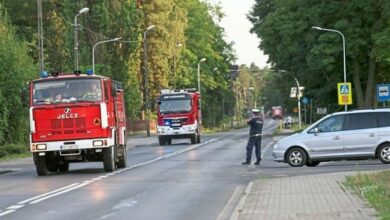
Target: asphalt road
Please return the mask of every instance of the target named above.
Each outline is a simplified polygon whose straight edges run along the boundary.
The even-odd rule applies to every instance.
[[[19,164],[0,164],[0,168],[11,167],[15,172],[0,175],[0,219],[54,219],[58,220],[63,219],[212,219],[223,218],[229,215],[239,198],[234,197],[252,180],[256,178],[265,178],[358,170],[372,170],[390,168],[376,160],[367,161],[337,162],[322,163],[317,167],[290,168],[287,164],[273,162],[271,153],[273,142],[271,135],[277,126],[277,121],[266,121],[264,129],[263,148],[263,159],[260,167],[240,165],[245,158],[245,151],[248,129],[244,129],[204,136],[201,144],[191,145],[188,140],[175,140],[171,146],[157,146],[157,140],[152,144],[141,145],[129,149],[128,154],[129,164],[127,168],[111,173],[104,173],[102,163],[78,163],[70,165],[70,172],[62,174],[60,173],[42,177],[37,176],[31,159],[22,160]]]

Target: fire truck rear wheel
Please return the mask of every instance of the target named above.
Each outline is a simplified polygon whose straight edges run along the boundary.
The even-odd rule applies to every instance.
[[[39,156],[38,153],[33,153],[33,157],[36,168],[37,174],[40,176],[48,175],[49,173],[49,172],[46,161],[46,156]]]
[[[122,146],[119,147],[120,150],[122,155],[120,157],[119,155],[118,168],[123,168],[127,167],[127,147],[122,145]]]
[[[115,147],[111,146],[107,148],[104,148],[103,151],[103,159],[104,171],[107,172],[113,172],[115,169],[115,155],[114,148]]]

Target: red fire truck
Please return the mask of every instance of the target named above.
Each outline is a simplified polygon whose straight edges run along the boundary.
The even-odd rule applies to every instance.
[[[172,139],[191,138],[191,144],[200,143],[201,133],[201,119],[199,103],[200,101],[200,94],[193,89],[188,89],[184,90],[162,90],[158,100],[157,119],[157,128],[159,143],[160,145],[171,144]]]
[[[282,119],[283,117],[283,110],[281,106],[273,106],[272,109],[272,118],[275,119]]]
[[[127,163],[125,108],[124,103],[124,93],[120,83],[103,76],[94,75],[91,71],[84,75],[79,72],[69,74],[55,73],[49,75],[42,71],[40,79],[35,80],[30,83],[30,147],[38,175],[46,175],[50,172],[65,172],[69,170],[69,162],[102,161],[106,172],[114,171],[116,167],[121,168],[126,167]]]

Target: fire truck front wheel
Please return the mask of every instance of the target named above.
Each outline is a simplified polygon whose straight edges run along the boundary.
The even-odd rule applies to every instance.
[[[37,153],[33,153],[33,157],[36,168],[37,174],[40,176],[48,175],[49,173],[48,166],[47,168],[46,156],[39,156],[39,154]]]
[[[104,148],[103,151],[103,161],[104,171],[107,172],[113,172],[115,169],[115,155],[114,148],[115,147],[111,146],[107,148]]]
[[[159,143],[159,145],[162,146],[166,144],[166,138],[165,138],[161,136],[158,137]]]

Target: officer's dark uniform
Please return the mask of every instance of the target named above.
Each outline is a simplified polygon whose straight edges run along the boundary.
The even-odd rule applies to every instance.
[[[262,133],[262,129],[264,121],[263,120],[259,115],[259,111],[254,109],[253,112],[254,113],[254,117],[253,117],[246,122],[250,125],[250,135],[246,148],[246,161],[241,164],[245,165],[249,165],[251,161],[251,158],[254,145],[255,147],[255,152],[257,160],[254,165],[258,165],[260,164],[261,156],[261,147]]]

